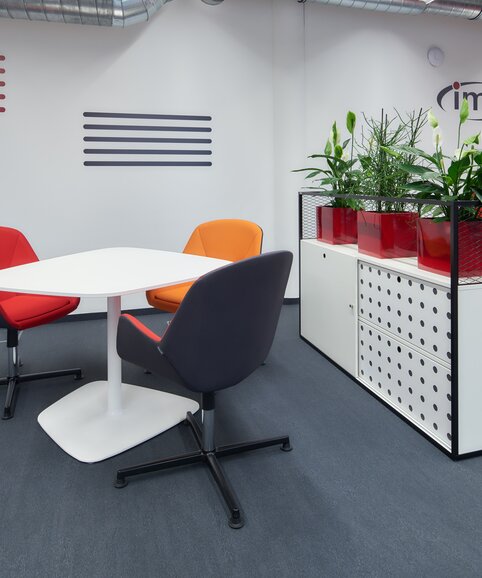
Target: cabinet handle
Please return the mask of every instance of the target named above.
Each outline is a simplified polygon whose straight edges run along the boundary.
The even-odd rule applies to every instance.
[[[354,309],[354,305],[353,304],[349,304],[349,308],[353,310]]]

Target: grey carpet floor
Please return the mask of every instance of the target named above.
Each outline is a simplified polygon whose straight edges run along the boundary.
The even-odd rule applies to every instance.
[[[223,459],[223,464],[245,511],[246,525],[239,531],[227,527],[225,510],[206,467],[197,465],[132,480],[123,491],[111,486],[116,468],[195,449],[187,428],[179,426],[117,457],[92,465],[76,462],[52,442],[35,421],[39,412],[80,384],[68,378],[22,385],[14,419],[0,424],[0,574],[1,578],[44,577],[146,578],[237,577],[478,577],[482,576],[482,457],[454,463],[298,338],[298,307],[285,305],[269,361],[240,386],[218,394],[218,443],[227,443],[289,433],[295,450],[288,454],[273,448]],[[105,320],[59,323],[25,332],[22,339],[23,371],[28,372],[82,365],[86,382],[105,378]],[[124,366],[124,380],[181,393],[135,367]],[[142,319],[155,330],[165,325],[166,315],[152,315]],[[1,356],[0,374],[5,374],[5,359]]]

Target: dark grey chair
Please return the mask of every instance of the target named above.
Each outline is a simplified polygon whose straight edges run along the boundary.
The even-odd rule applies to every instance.
[[[218,460],[220,457],[280,444],[283,451],[291,450],[289,437],[285,436],[217,447],[214,440],[215,392],[238,384],[259,368],[266,358],[273,342],[293,257],[289,251],[268,253],[231,264],[205,275],[196,281],[186,296],[164,335],[159,337],[128,314],[120,317],[116,347],[120,357],[180,384],[192,391],[201,393],[202,428],[190,412],[185,418],[199,447],[198,451],[118,470],[115,485],[118,489],[126,486],[128,477],[183,465],[203,462],[207,464],[229,509],[229,526],[240,529],[244,523],[239,504]]]

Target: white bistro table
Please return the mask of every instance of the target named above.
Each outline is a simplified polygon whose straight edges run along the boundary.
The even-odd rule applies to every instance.
[[[194,400],[144,387],[122,383],[121,360],[116,351],[117,325],[121,310],[121,296],[159,287],[190,281],[229,262],[222,260],[180,253],[146,249],[117,247],[84,252],[40,261],[6,269],[0,271],[0,291],[5,291],[49,295],[107,298],[107,356],[108,366],[107,381],[95,381],[78,388],[43,411],[38,417],[38,422],[47,434],[66,452],[80,461],[90,463],[101,461],[139,444],[172,427],[184,419],[187,411],[196,412],[200,407]]]

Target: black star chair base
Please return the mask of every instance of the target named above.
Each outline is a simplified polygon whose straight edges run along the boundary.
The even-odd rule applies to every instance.
[[[201,394],[202,426],[191,413],[187,414],[185,422],[190,428],[198,447],[197,451],[154,461],[118,470],[114,485],[118,488],[126,487],[128,477],[196,463],[207,464],[229,511],[228,523],[233,528],[241,528],[244,524],[242,512],[234,492],[217,458],[278,445],[284,451],[292,450],[289,437],[283,436],[222,446],[215,446],[215,392],[238,384],[259,368],[266,358],[273,342],[292,261],[292,253],[281,251],[265,254],[223,267],[202,277],[192,286],[163,336],[159,337],[132,316],[123,315],[118,324],[117,351],[122,358],[178,384]]]

